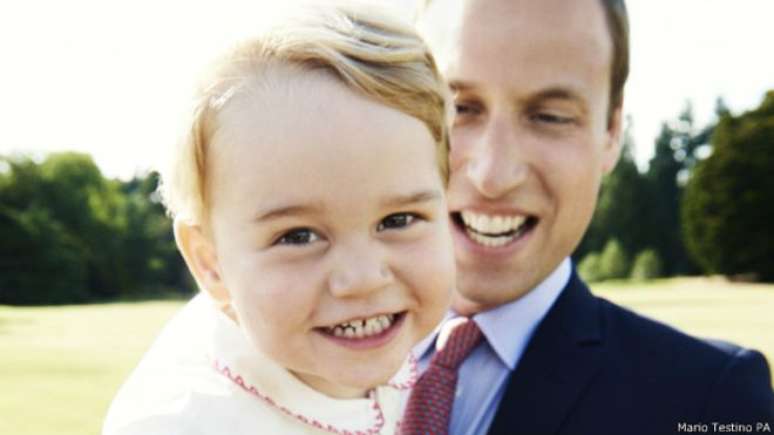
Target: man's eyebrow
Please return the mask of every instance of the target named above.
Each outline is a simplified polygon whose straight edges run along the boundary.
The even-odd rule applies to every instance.
[[[527,103],[535,103],[540,101],[553,99],[566,100],[580,104],[584,106],[586,105],[586,99],[578,93],[571,89],[564,87],[551,87],[539,91],[531,95],[526,99]]]
[[[261,210],[257,213],[254,222],[263,222],[281,218],[302,215],[307,215],[317,213],[323,210],[324,206],[320,203],[315,203],[311,204],[300,204],[282,205]]]
[[[457,80],[450,80],[448,83],[449,88],[454,92],[468,91],[476,88],[477,87],[474,83]]]
[[[434,201],[440,200],[442,196],[441,192],[436,190],[425,190],[406,195],[398,195],[386,198],[381,204],[385,207],[398,207]]]
[[[581,94],[570,88],[561,86],[553,86],[541,90],[530,95],[524,99],[525,105],[533,105],[542,101],[554,99],[570,101],[579,104],[585,108],[587,104],[586,100]],[[448,85],[453,92],[465,92],[477,89],[476,83],[457,80],[451,80]]]

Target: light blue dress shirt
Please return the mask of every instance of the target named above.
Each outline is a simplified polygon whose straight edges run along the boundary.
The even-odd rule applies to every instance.
[[[459,370],[459,378],[451,418],[450,435],[485,435],[493,420],[507,385],[511,373],[516,367],[536,328],[569,281],[572,268],[570,259],[566,258],[543,282],[519,299],[473,316],[473,320],[477,323],[485,338],[465,360]],[[418,344],[414,349],[414,354],[418,356],[418,366],[421,373],[425,370],[432,356],[439,327],[436,331]],[[453,312],[449,312],[444,321],[459,316]]]

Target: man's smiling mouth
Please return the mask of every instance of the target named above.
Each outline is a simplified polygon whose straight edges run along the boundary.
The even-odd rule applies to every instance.
[[[467,235],[469,239],[482,246],[492,248],[497,248],[505,246],[515,241],[534,228],[538,224],[538,220],[535,216],[519,215],[489,215],[465,210],[464,211],[452,213],[452,219]]]

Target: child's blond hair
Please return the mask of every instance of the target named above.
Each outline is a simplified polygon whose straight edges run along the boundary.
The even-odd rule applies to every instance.
[[[261,79],[272,65],[284,65],[311,71],[324,71],[354,91],[418,119],[426,125],[435,141],[439,171],[445,182],[448,178],[447,91],[430,52],[411,25],[372,6],[329,1],[324,4],[308,5],[285,18],[275,22],[271,29],[235,47],[217,61],[196,92],[191,120],[183,137],[174,152],[168,168],[162,172],[161,193],[170,215],[198,224],[206,225],[208,200],[207,183],[207,164],[219,110],[250,80]]]

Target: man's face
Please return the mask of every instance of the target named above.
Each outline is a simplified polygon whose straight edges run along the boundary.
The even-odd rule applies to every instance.
[[[447,7],[453,16],[439,19],[448,0],[435,0],[423,21],[454,94],[457,113],[451,135],[449,201],[459,282],[454,308],[463,313],[475,312],[516,299],[537,285],[576,248],[593,214],[602,175],[613,167],[619,155],[620,109],[608,123],[608,109],[612,44],[600,0],[468,0],[459,7]],[[445,19],[443,35],[433,33]]]

